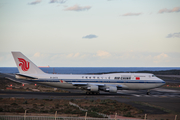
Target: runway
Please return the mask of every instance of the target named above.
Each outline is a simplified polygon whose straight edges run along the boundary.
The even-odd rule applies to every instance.
[[[150,95],[146,95],[146,90],[136,90],[138,91],[132,90],[118,90],[118,92],[116,93],[111,93],[101,92],[100,95],[86,95],[85,93],[79,92],[81,93],[75,92],[73,89],[73,93],[66,93],[48,92],[25,92],[7,91],[0,91],[0,96],[1,98],[14,97],[33,98],[42,99],[50,99],[54,98],[57,99],[57,97],[70,97],[74,96],[79,97],[85,96],[102,97],[124,97],[122,96],[131,97],[147,97],[152,98],[150,97],[163,98],[161,97],[166,98],[171,97],[180,98],[180,89],[175,89],[155,88],[150,91]]]

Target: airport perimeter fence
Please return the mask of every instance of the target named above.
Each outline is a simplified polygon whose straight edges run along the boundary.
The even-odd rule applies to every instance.
[[[113,118],[115,119],[110,118],[112,119],[106,118],[85,118],[81,117],[83,118],[75,117],[57,117],[43,116],[9,116],[1,115],[0,118],[0,120],[143,120],[141,119],[134,118],[134,119],[132,118],[128,119],[124,118],[126,119],[122,118],[124,119],[119,119],[117,118],[118,119]]]

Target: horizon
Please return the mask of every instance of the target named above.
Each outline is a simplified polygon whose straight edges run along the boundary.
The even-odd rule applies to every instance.
[[[122,73],[127,72],[133,72],[144,71],[144,73],[150,72],[153,71],[151,72],[166,71],[171,71],[178,70],[179,72],[180,68],[180,67],[51,67],[47,68],[41,67],[38,69],[40,69],[46,73],[50,73],[67,74],[78,74],[95,73],[111,73],[124,72]],[[0,73],[19,73],[19,71],[17,67],[0,67]]]
[[[39,68],[180,68],[180,67],[40,67],[36,66]],[[1,68],[12,68],[10,67],[0,67]],[[11,67],[14,68],[18,68],[16,67]]]

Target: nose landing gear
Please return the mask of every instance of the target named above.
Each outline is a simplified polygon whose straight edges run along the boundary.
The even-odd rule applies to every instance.
[[[146,94],[149,95],[150,95],[150,89],[149,91],[148,89]]]

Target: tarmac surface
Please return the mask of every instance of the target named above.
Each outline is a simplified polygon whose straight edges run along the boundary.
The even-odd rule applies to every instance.
[[[132,90],[118,90],[118,92],[116,93],[112,93],[100,92],[100,94],[98,95],[86,95],[85,92],[80,91],[82,90],[78,90],[72,89],[74,90],[68,90],[72,93],[66,93],[48,92],[25,92],[7,91],[1,90],[0,92],[0,96],[1,98],[12,97],[20,97],[29,98],[46,99],[58,99],[59,97],[63,97],[82,96],[91,96],[98,97],[96,96],[107,97],[141,97],[146,98],[144,97],[151,98],[180,98],[180,89],[176,89],[168,88],[170,89],[164,88],[155,88],[150,91],[150,95],[146,95],[146,90],[136,90],[138,91]]]
[[[140,90],[142,91],[134,91],[122,90],[115,94],[104,93],[104,92],[99,95],[87,95],[84,93],[65,93],[45,92],[24,92],[4,91],[0,91],[0,98],[13,98],[11,97],[17,98],[21,98],[30,99],[34,98],[35,99],[65,99],[69,100],[74,99],[94,99],[92,100],[99,99],[106,99],[117,100],[117,101],[129,104],[135,107],[143,110],[144,112],[154,114],[166,114],[167,111],[175,113],[180,114],[180,90],[172,89],[157,88],[153,90],[151,90],[151,95],[146,95],[146,91]],[[147,105],[142,105],[144,104],[149,104]],[[156,107],[151,107],[154,106]]]

